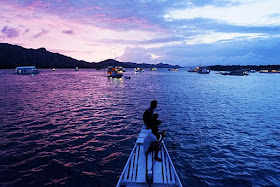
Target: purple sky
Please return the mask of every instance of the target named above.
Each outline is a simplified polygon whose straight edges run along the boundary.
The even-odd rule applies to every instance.
[[[211,0],[207,1],[197,0],[172,1],[168,0],[130,0],[112,1],[96,0],[92,1],[78,0],[0,0],[0,42],[20,45],[29,48],[36,48],[45,47],[48,51],[57,52],[81,60],[96,62],[110,58],[116,58],[117,60],[141,63],[161,63],[177,64],[183,66],[203,65],[260,64],[279,64],[280,31],[280,2],[276,0]]]

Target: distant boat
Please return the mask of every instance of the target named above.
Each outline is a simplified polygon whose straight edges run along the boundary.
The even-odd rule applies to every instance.
[[[246,70],[246,72],[251,73],[256,73],[256,70],[249,69],[251,70]]]
[[[194,67],[196,68],[189,69],[188,72],[198,72],[198,71],[200,67]]]
[[[280,73],[280,70],[260,70],[259,73],[271,73],[269,74],[276,73]]]
[[[210,73],[210,69],[206,67],[199,67],[199,70],[198,68],[197,73],[202,74],[209,74]]]
[[[38,74],[42,71],[40,71],[34,66],[22,66],[20,67],[16,67],[14,74],[23,75],[34,74]]]
[[[110,66],[108,67],[107,68],[107,73],[108,77],[117,78],[122,78],[123,74],[122,67],[114,66]]]
[[[52,69],[51,71],[55,71],[57,69],[53,68]]]
[[[129,76],[125,76],[125,79],[131,79],[131,77]]]
[[[242,70],[234,70],[236,71],[224,72],[220,74],[225,75],[241,76],[247,76],[248,74],[246,71]]]
[[[149,71],[157,71],[157,68],[155,67],[151,68],[149,68]]]
[[[135,68],[135,72],[144,72],[144,69],[137,67],[139,68]]]
[[[78,67],[76,67],[75,70],[77,73],[79,71]]]
[[[178,71],[180,69],[176,68],[169,68],[168,71]]]

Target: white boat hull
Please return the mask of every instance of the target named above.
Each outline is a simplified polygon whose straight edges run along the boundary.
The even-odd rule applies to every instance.
[[[161,149],[157,155],[163,160],[160,162],[154,161],[154,156],[155,152],[150,153],[146,156],[143,145],[144,139],[147,135],[148,129],[143,128],[140,133],[135,145],[123,170],[118,182],[117,187],[124,186],[176,186],[181,187],[182,185],[176,171],[165,145],[163,141],[161,144]]]

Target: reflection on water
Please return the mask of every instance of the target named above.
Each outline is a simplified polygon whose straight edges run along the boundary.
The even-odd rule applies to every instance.
[[[245,77],[226,77],[215,74],[203,75],[189,73],[185,71],[171,72],[166,69],[161,69],[155,72],[147,71],[135,74],[133,69],[124,72],[132,79],[114,79],[106,77],[106,72],[87,69],[81,69],[77,72],[65,69],[56,69],[56,71],[44,70],[38,75],[32,76],[20,76],[8,74],[10,70],[4,70],[0,77],[0,128],[1,137],[0,146],[0,180],[1,186],[31,186],[54,185],[83,186],[114,186],[134,145],[135,141],[142,126],[142,115],[151,100],[156,99],[158,103],[157,113],[163,122],[161,129],[167,129],[166,144],[180,178],[185,186],[279,186],[280,127],[278,121],[280,106],[276,104],[279,99],[279,75],[264,75],[256,73]]]

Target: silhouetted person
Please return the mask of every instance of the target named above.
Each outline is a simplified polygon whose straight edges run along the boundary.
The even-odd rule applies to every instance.
[[[159,141],[160,139],[160,135],[162,135],[162,140],[165,136],[165,131],[164,131],[160,133],[159,134],[158,125],[162,124],[162,121],[158,120],[158,114],[153,114],[152,124],[151,127],[152,133],[156,136]]]
[[[160,149],[160,140],[159,142],[157,138],[151,131],[150,129],[146,136],[144,140],[143,146],[144,148],[145,153],[148,154],[150,152],[155,151],[155,155],[154,159],[159,162],[163,161],[162,160],[162,159],[158,157],[158,153]]]
[[[153,123],[153,112],[156,107],[157,109],[157,102],[158,101],[155,100],[151,101],[150,105],[150,109],[149,107],[144,113],[143,116],[143,120],[148,130],[149,129],[152,127]]]

